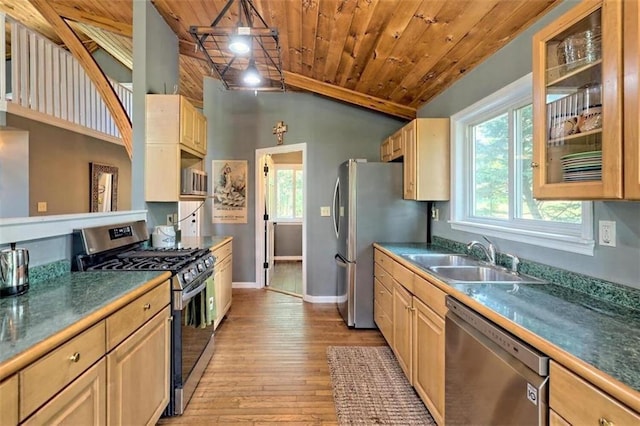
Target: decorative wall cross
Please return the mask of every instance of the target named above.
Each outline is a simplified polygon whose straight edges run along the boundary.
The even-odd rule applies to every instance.
[[[277,136],[277,145],[279,145],[283,144],[283,139],[284,135],[288,130],[288,126],[282,121],[280,121],[276,123],[276,124],[273,128],[273,134]]]

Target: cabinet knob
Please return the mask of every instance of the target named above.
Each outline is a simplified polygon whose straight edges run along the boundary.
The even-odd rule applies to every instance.
[[[143,310],[147,310],[151,309],[151,304],[147,303],[143,305]]]
[[[535,168],[539,167],[539,164],[536,162],[531,162],[531,168]]]
[[[602,426],[614,426],[614,423],[610,421],[603,417],[602,416],[599,420],[599,425]]]
[[[75,353],[69,357],[69,360],[72,362],[77,363],[80,359],[80,354],[81,353],[77,352]]]

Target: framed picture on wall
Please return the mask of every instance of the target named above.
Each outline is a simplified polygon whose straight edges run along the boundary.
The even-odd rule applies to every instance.
[[[247,191],[248,161],[244,160],[212,160],[213,177],[213,200],[212,223],[239,224],[247,224]]]

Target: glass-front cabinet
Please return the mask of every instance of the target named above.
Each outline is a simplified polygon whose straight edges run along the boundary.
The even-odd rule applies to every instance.
[[[535,35],[533,42],[534,161],[532,165],[534,177],[534,197],[542,199],[618,199],[623,197],[622,147],[623,141],[623,73],[622,0],[587,0],[579,4]]]

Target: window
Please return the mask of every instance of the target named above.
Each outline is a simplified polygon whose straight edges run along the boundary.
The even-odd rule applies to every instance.
[[[273,220],[302,220],[303,216],[303,173],[301,165],[291,165],[277,164],[274,168],[274,180],[272,188],[273,193],[271,197],[272,203],[271,210],[274,215]]]
[[[533,198],[532,188],[533,176],[531,168],[533,145],[533,127],[531,97],[531,76],[528,75],[503,89],[453,116],[452,124],[454,172],[451,228],[557,249],[593,255],[592,206],[590,202],[568,201],[541,201]]]

